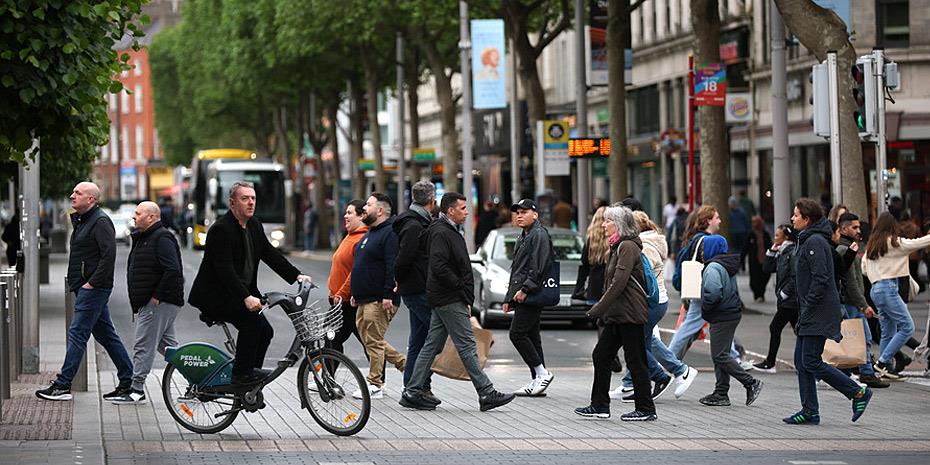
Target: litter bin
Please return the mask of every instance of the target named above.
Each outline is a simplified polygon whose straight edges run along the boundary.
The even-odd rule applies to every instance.
[[[50,232],[50,244],[52,253],[67,253],[67,229],[60,227],[55,227]]]

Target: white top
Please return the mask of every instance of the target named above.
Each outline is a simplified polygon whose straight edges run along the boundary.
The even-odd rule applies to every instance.
[[[668,248],[665,236],[653,231],[645,231],[640,234],[640,238],[643,244],[643,252],[649,261],[657,280],[658,286],[659,298],[658,303],[665,303],[669,300],[668,295],[664,281],[664,275],[663,271],[665,262],[665,258],[668,254]]]
[[[867,252],[862,261],[862,273],[873,283],[886,279],[892,279],[907,276],[909,275],[908,257],[910,253],[925,248],[930,247],[930,235],[915,239],[899,238],[899,247],[893,247],[890,243],[892,239],[889,238],[888,252],[883,256],[875,260],[868,259]]]
[[[663,211],[663,216],[665,220],[665,224],[666,232],[671,228],[675,220],[677,213],[678,207],[671,203],[669,203],[664,206]]]

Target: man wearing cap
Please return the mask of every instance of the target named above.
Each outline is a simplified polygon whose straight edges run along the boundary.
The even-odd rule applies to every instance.
[[[548,233],[539,222],[536,202],[524,198],[510,207],[514,214],[514,225],[524,230],[515,244],[511,269],[509,286],[503,308],[504,312],[514,312],[510,330],[510,340],[530,368],[533,379],[514,394],[525,396],[542,396],[555,376],[545,368],[540,335],[540,323],[542,307],[525,304],[527,296],[541,291],[543,281],[555,258],[553,247]]]

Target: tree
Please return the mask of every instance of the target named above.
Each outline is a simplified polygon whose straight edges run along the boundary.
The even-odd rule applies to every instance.
[[[135,22],[147,23],[148,17],[139,17],[143,0],[124,0],[105,2],[52,0],[27,3],[14,0],[0,0],[0,101],[4,102],[0,109],[0,160],[22,162],[35,137],[40,138],[43,168],[40,172],[44,194],[58,195],[86,177],[100,146],[105,145],[109,137],[109,121],[107,116],[105,95],[123,90],[122,85],[113,78],[128,68],[128,53],[118,57],[113,45],[124,36],[134,40],[143,34]]]
[[[844,203],[852,211],[864,216],[869,210],[867,195],[867,187],[864,177],[861,144],[858,138],[858,130],[851,116],[857,107],[850,91],[854,86],[850,72],[857,58],[855,48],[850,42],[846,25],[832,10],[824,9],[810,0],[774,0],[787,26],[806,48],[810,50],[819,61],[826,60],[827,51],[833,50],[837,51],[839,110],[840,150],[842,162],[840,167],[831,167],[834,176],[841,176],[843,180],[842,199],[833,199],[834,204]]]

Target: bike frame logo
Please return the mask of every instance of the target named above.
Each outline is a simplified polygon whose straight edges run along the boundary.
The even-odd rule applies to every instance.
[[[202,359],[199,355],[183,354],[179,356],[179,360],[182,362],[182,366],[190,367],[194,367],[205,368],[215,364],[217,362],[209,355],[207,355],[206,360]]]

